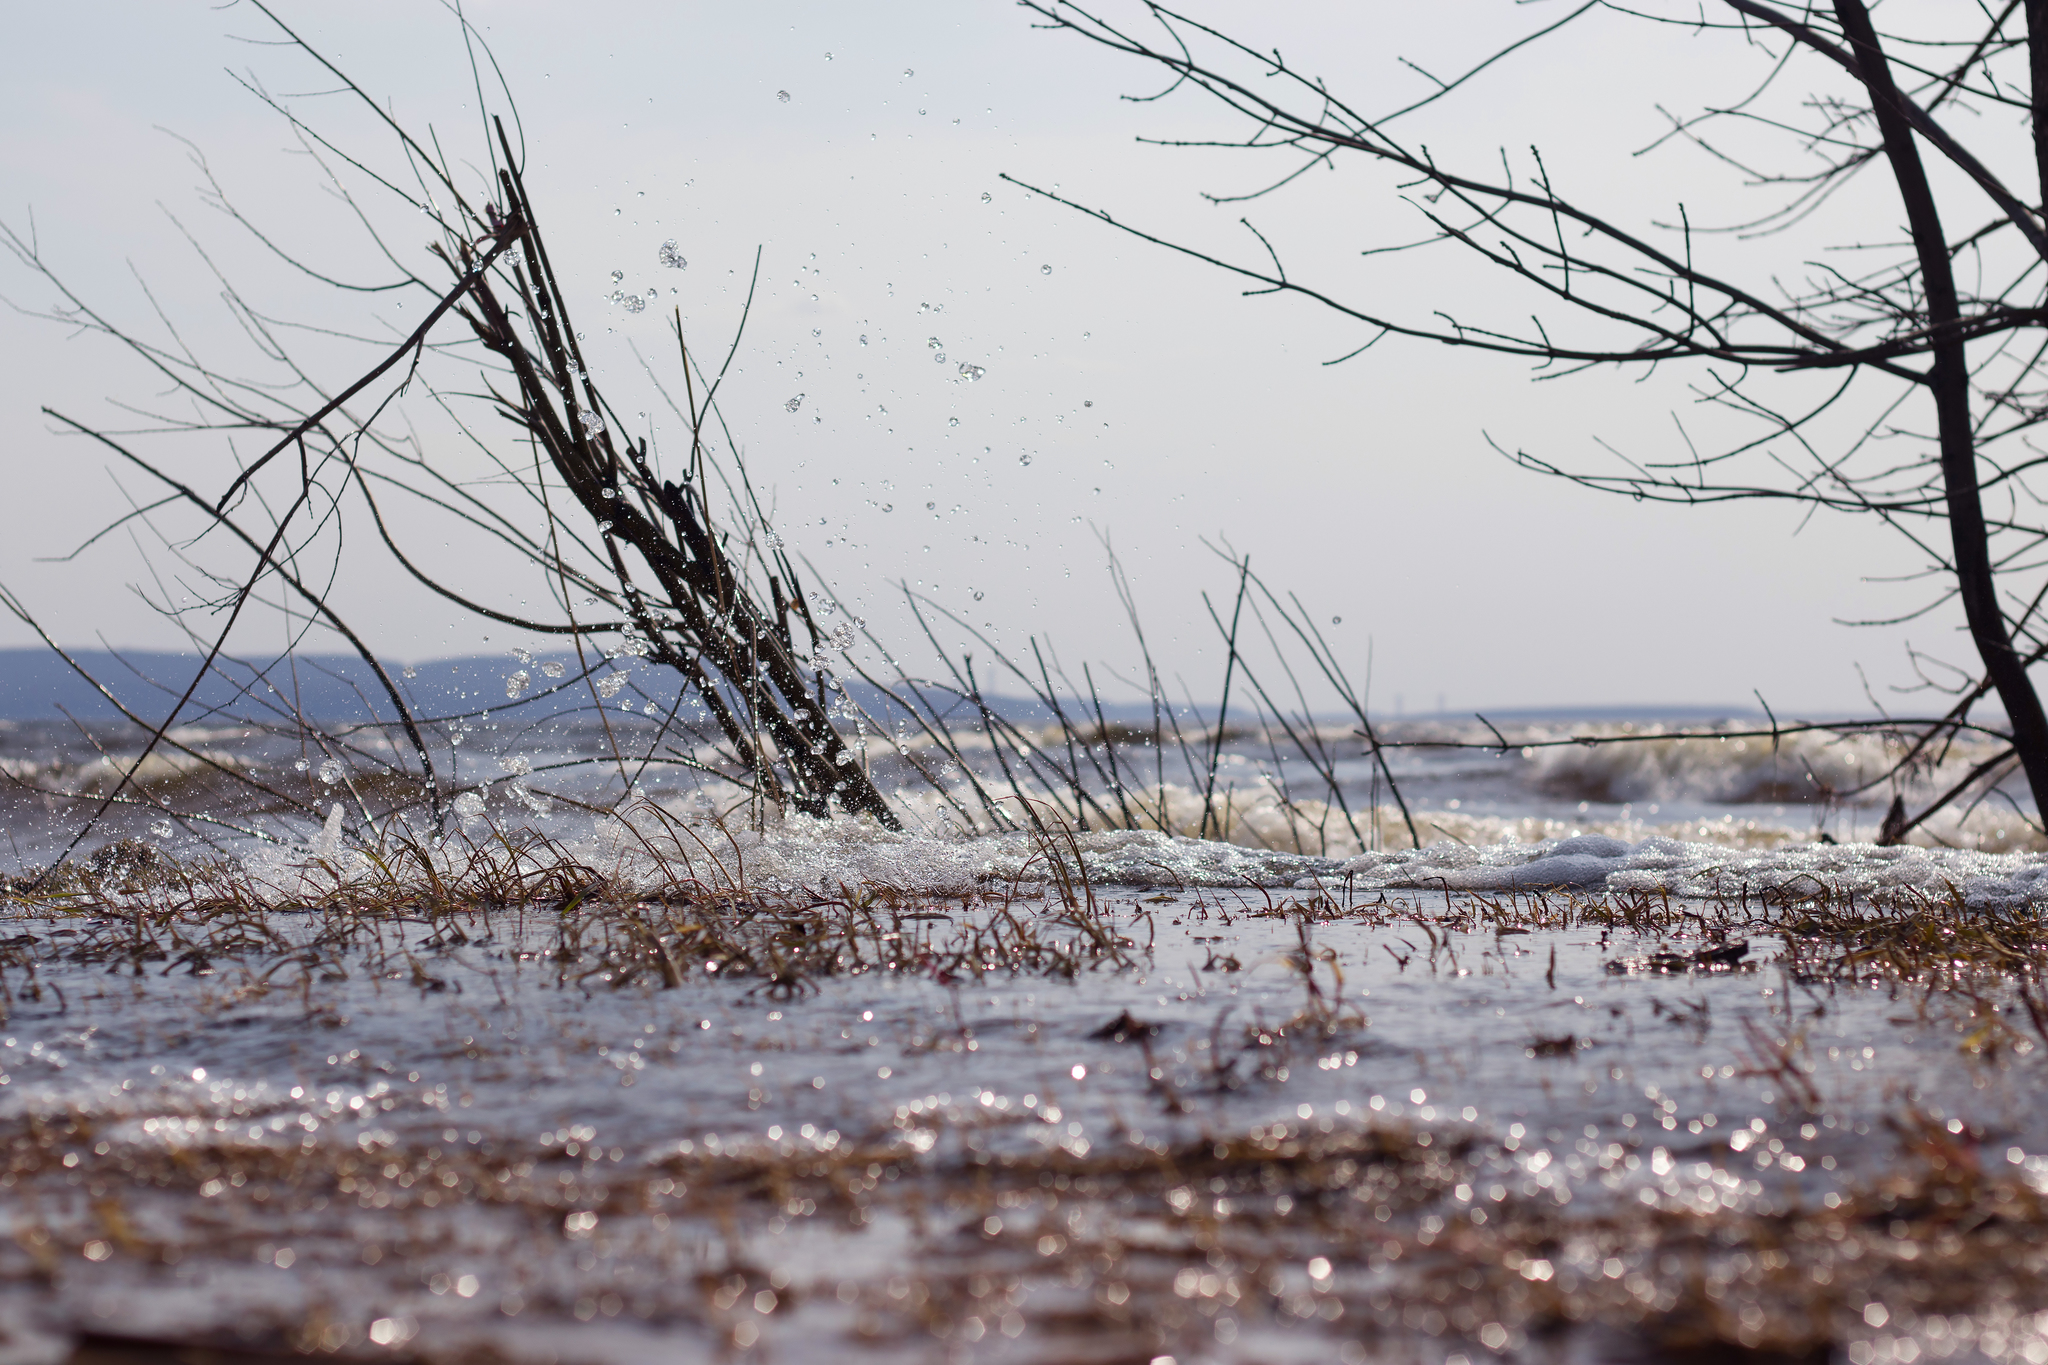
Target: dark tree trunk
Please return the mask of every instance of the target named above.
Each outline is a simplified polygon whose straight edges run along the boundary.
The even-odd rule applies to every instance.
[[[2048,0],[2025,0],[2031,83],[2031,114],[2041,202],[2048,203]]]
[[[2038,811],[2048,817],[2048,716],[2014,647],[1998,602],[1980,494],[1964,341],[1958,331],[1960,310],[1946,241],[1914,137],[1866,8],[1859,0],[1835,0],[1834,9],[1857,59],[1907,216],[1920,265],[1930,332],[1937,338],[1928,383],[1936,408],[1940,456],[1957,586],[1972,639],[2010,721],[2013,745],[2026,773]],[[2031,51],[2038,89],[2044,58],[2037,42]],[[2028,0],[2029,23],[2047,4]],[[2036,148],[2041,149],[2041,124],[2036,114]]]

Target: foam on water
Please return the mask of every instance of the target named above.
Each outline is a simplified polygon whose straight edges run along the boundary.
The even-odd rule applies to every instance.
[[[1443,840],[1426,846],[1330,857],[1174,835],[1154,829],[1073,830],[1047,815],[1037,829],[999,833],[890,831],[868,818],[819,820],[796,816],[749,827],[727,820],[685,818],[646,806],[597,821],[586,834],[562,840],[561,847],[621,891],[646,895],[681,876],[735,891],[806,892],[843,887],[880,887],[915,894],[952,896],[1003,884],[1036,890],[1067,877],[1080,886],[1165,889],[1230,888],[1358,893],[1377,890],[1500,891],[1550,888],[1703,898],[1796,892],[1930,897],[1993,911],[2048,900],[2048,856],[1860,843],[1779,843],[1767,846],[1595,833],[1481,844]],[[340,882],[388,877],[390,863],[342,849],[337,805],[315,840],[314,860],[275,848],[258,849],[242,859],[252,878],[282,900],[321,896]],[[444,876],[465,856],[452,844],[440,854]]]

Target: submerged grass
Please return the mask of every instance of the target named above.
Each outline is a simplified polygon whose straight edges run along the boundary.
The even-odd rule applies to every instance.
[[[1174,1146],[1135,1138],[1079,1154],[1052,1145],[1036,1155],[989,1150],[993,1128],[1042,1124],[1045,1115],[899,1114],[896,1128],[779,1142],[691,1143],[653,1162],[622,1166],[582,1129],[563,1129],[526,1148],[488,1142],[358,1149],[237,1142],[209,1131],[168,1144],[108,1140],[84,1117],[9,1124],[0,1139],[0,1181],[23,1203],[12,1244],[0,1243],[0,1280],[53,1279],[80,1262],[174,1268],[196,1255],[278,1262],[277,1222],[297,1223],[292,1259],[447,1294],[479,1229],[451,1238],[448,1217],[458,1207],[524,1248],[521,1274],[491,1287],[499,1314],[589,1320],[616,1315],[693,1329],[710,1342],[745,1350],[773,1331],[829,1325],[851,1351],[1020,1338],[1020,1359],[1068,1361],[1241,1347],[1257,1357],[1262,1333],[1311,1334],[1335,1360],[1408,1359],[1466,1346],[1509,1355],[1590,1326],[1654,1359],[1832,1359],[1881,1328],[2028,1359],[2042,1332],[2029,1316],[2048,1290],[2048,1219],[2037,1183],[1981,1153],[1983,1136],[1901,1111],[1892,1172],[1811,1208],[1731,1212],[1681,1201],[1582,1216],[1540,1190],[1486,1188],[1512,1154],[1482,1139],[1392,1123],[1334,1128],[1284,1123]],[[282,1305],[256,1311],[238,1345],[287,1352],[369,1346],[360,1314]],[[792,1270],[767,1245],[796,1231],[827,1251],[824,1265]],[[887,1267],[859,1266],[857,1246],[880,1225],[896,1251]],[[659,1247],[704,1237],[688,1274],[665,1268]],[[1718,1168],[1736,1161],[1726,1146],[1708,1156]]]

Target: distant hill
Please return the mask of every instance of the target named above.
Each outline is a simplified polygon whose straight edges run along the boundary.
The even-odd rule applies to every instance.
[[[224,660],[220,667],[229,677],[208,676],[179,716],[181,723],[203,723],[211,716],[256,714],[267,705],[279,721],[296,712],[329,725],[391,718],[389,698],[370,668],[359,657],[322,654],[272,666]],[[554,656],[569,672],[560,680],[544,674],[545,654],[526,665],[509,655],[454,657],[405,666],[386,662],[416,716],[424,718],[507,707],[507,678],[522,668],[529,674],[526,698],[573,680],[574,654]],[[74,668],[48,649],[0,649],[0,720],[121,723],[121,712]],[[152,724],[159,722],[190,684],[199,656],[175,652],[78,650],[70,657]],[[676,694],[673,673],[632,659],[618,659],[602,671],[628,670],[642,695],[666,702]],[[1019,725],[1051,722],[1052,712],[1029,698],[989,697],[990,709]],[[955,724],[975,724],[973,706],[935,688],[925,693],[930,704],[951,712]],[[527,715],[545,714],[544,707],[588,705],[588,691],[579,687],[528,702]],[[1149,705],[1127,703],[1103,706],[1111,720],[1150,719]],[[853,697],[877,713],[878,690],[857,681],[848,684]]]
[[[271,704],[333,725],[391,716],[383,688],[360,657],[320,653],[274,667],[260,680],[251,665],[230,661],[221,665],[237,683],[209,676],[180,717],[186,723],[201,723],[222,708],[247,713],[251,701],[236,696],[236,685],[252,685]],[[526,697],[563,683],[542,673],[547,654],[526,665],[507,655],[453,657],[414,664],[408,677],[399,663],[387,664],[419,718],[505,708],[507,678],[523,667],[530,676]],[[0,649],[0,721],[61,720],[66,716],[95,723],[120,722],[120,713],[76,671],[48,649]],[[154,725],[190,682],[199,657],[176,652],[80,650],[71,655]],[[1764,721],[1764,714],[1754,706],[1614,705],[1604,706],[1484,709],[1496,724],[1554,724],[1578,721],[1699,724],[1715,720]],[[674,696],[673,674],[631,659],[621,659],[604,668],[629,670],[642,694],[666,701]],[[987,700],[993,712],[1019,725],[1051,723],[1052,712],[1034,699],[992,694]],[[1143,701],[1104,702],[1107,720],[1149,726],[1152,708]],[[929,689],[925,697],[968,728],[978,723],[972,706],[941,689]],[[1459,724],[1474,719],[1469,711],[1374,717],[1379,722]],[[852,695],[876,714],[877,689],[856,681],[848,683]],[[1092,704],[1061,701],[1071,720],[1093,720]],[[558,697],[561,706],[588,704],[588,692],[577,688]],[[573,669],[574,653],[561,653],[551,659]],[[1210,713],[1207,708],[1175,707],[1185,723],[1193,710]],[[551,706],[545,698],[529,704],[528,714],[545,714],[531,708]],[[1249,716],[1233,706],[1233,722]]]
[[[306,655],[259,676],[256,668],[227,660],[220,665],[229,677],[208,676],[179,719],[199,724],[224,707],[244,714],[252,709],[251,698],[237,696],[237,687],[247,686],[288,716],[293,710],[329,723],[367,720],[375,711],[388,716],[390,708],[382,686],[364,661],[352,656]],[[121,712],[76,670],[48,649],[0,649],[0,720],[58,720],[67,715],[82,721],[119,722]],[[173,652],[80,650],[70,656],[139,714],[154,722],[161,719],[190,683],[199,662],[199,656]],[[504,701],[504,678],[518,665],[510,660],[471,658],[440,661],[419,667],[415,678],[395,677],[421,714],[472,708],[495,687],[496,700]]]

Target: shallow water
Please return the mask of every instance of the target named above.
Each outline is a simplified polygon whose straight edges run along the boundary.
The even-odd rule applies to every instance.
[[[1964,961],[1903,972],[1853,958],[1855,939],[1796,927],[1805,911],[1616,897],[1104,891],[1099,920],[1116,938],[1073,976],[984,968],[947,946],[1000,909],[1057,937],[1075,923],[1068,906],[984,883],[982,897],[898,896],[885,911],[914,948],[898,966],[784,983],[688,964],[674,988],[627,970],[615,919],[571,906],[350,924],[316,913],[270,916],[261,933],[188,923],[160,958],[128,952],[134,925],[111,915],[12,919],[11,1017],[0,1031],[0,1118],[13,1242],[0,1244],[5,1359],[61,1359],[79,1331],[453,1356],[483,1343],[515,1359],[1080,1360],[1649,1359],[1687,1343],[1834,1348],[1844,1359],[2048,1359],[2048,1316],[2040,1317],[2048,1120],[2037,1075],[2043,1043],[2008,975]]]
[[[0,902],[0,1214],[0,1363],[61,1360],[89,1335],[445,1360],[486,1349],[510,1360],[1385,1361],[1775,1359],[2048,1361],[2048,1112],[2038,1074],[2048,1042],[2048,867],[2008,808],[1933,827],[1951,849],[1806,843],[1815,825],[1869,829],[1871,808],[1787,800],[1789,766],[1842,789],[1884,756],[1877,739],[1775,752],[1750,741],[1494,752],[1404,748],[1393,762],[1426,845],[1417,849],[1363,757],[1343,760],[1348,808],[1301,799],[1273,753],[1225,745],[1230,843],[1140,829],[978,831],[933,798],[902,794],[905,833],[864,821],[750,820],[719,793],[653,768],[626,818],[591,816],[560,799],[596,791],[584,730],[475,726],[444,757],[488,781],[454,839],[368,858],[343,802],[355,778],[272,736],[193,728],[182,741],[304,805],[221,798],[213,825],[121,810],[103,832],[142,837],[85,879]],[[0,760],[18,780],[101,791],[113,769],[85,739],[16,726],[0,734]],[[0,788],[17,858],[32,864],[68,840],[77,802]],[[205,773],[183,758],[151,776],[192,810],[213,799]],[[1200,827],[1196,787],[1165,781],[1173,829]]]

